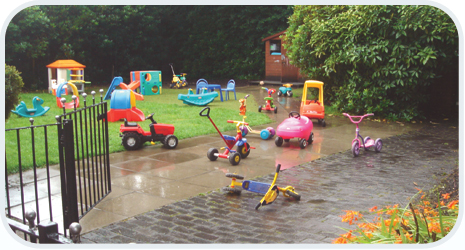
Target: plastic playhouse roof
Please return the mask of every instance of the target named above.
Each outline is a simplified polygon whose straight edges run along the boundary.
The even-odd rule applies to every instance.
[[[66,60],[58,60],[46,66],[48,68],[85,68],[86,66],[79,63],[74,60],[68,59]]]

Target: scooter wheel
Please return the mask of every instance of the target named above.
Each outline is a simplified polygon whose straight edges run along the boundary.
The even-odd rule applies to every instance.
[[[266,128],[270,133],[270,138],[274,137],[275,134],[276,136],[276,132],[274,128],[272,127],[268,127]]]
[[[218,149],[214,148],[210,148],[207,153],[207,156],[210,161],[214,161],[217,160],[218,156],[214,155],[217,154],[219,152]]]
[[[296,200],[300,200],[301,198],[301,196],[300,195],[289,190],[288,190],[285,192],[285,196],[291,197],[295,199]]]
[[[359,155],[360,151],[360,146],[358,141],[354,141],[352,144],[352,152],[355,158],[356,157]]]
[[[164,140],[163,143],[166,148],[171,149],[175,149],[178,144],[178,138],[174,135],[167,135]]]
[[[279,136],[277,136],[275,140],[275,145],[279,147],[281,147],[283,143],[283,138]]]
[[[267,139],[271,138],[271,134],[269,130],[265,129],[263,129],[262,131],[261,129],[260,136],[263,140],[269,140]]]
[[[248,134],[248,130],[246,126],[240,126],[240,129],[242,133],[242,137],[244,137]]]
[[[140,137],[139,134],[131,132],[129,132],[123,134],[122,143],[125,149],[128,150],[135,150],[139,149],[142,145],[142,142]]]
[[[368,136],[364,138],[364,144],[366,145],[368,141],[368,140],[372,139]],[[365,151],[368,151],[368,148],[365,148]]]
[[[229,162],[233,165],[238,165],[240,163],[241,159],[241,155],[237,152],[234,153],[228,156],[229,160]]]
[[[381,139],[379,137],[375,142],[375,150],[376,152],[380,152],[382,148],[382,146],[383,144]]]
[[[305,139],[301,139],[299,143],[301,149],[305,149],[308,144],[307,140]]]

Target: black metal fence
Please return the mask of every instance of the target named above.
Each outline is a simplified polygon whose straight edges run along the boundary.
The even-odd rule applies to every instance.
[[[34,207],[37,216],[33,219],[37,225],[41,225],[41,217],[53,222],[55,214],[61,209],[63,216],[64,237],[71,224],[77,222],[99,202],[111,192],[108,127],[106,116],[107,110],[107,104],[102,97],[103,90],[100,90],[100,102],[96,103],[96,92],[92,91],[92,103],[88,106],[87,99],[87,94],[83,93],[81,97],[82,108],[77,107],[77,97],[73,96],[74,109],[68,113],[63,107],[63,114],[55,117],[57,122],[53,124],[41,125],[34,125],[34,120],[30,118],[31,126],[4,130],[8,133],[16,133],[16,147],[6,148],[5,154],[14,159],[18,169],[18,175],[8,176],[7,171],[8,162],[5,156],[6,217],[20,220],[26,225],[26,212],[27,206]],[[59,154],[59,165],[51,166],[48,159],[51,154]],[[21,155],[21,149],[26,146],[31,147],[32,154],[28,155]],[[27,165],[32,166],[32,170],[24,172],[22,168]],[[35,156],[39,154],[44,154],[40,161]],[[40,140],[36,139],[38,130],[40,135]],[[67,101],[62,98],[63,105]],[[57,173],[55,177],[51,172]],[[27,145],[22,145],[25,140]]]

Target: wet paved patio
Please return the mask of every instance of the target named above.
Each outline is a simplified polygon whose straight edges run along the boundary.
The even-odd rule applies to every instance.
[[[175,150],[164,149],[158,145],[147,144],[142,150],[110,154],[112,192],[79,221],[83,229],[84,238],[91,242],[107,243],[119,241],[99,241],[85,234],[106,227],[112,228],[116,225],[126,225],[129,221],[140,220],[145,213],[153,214],[174,209],[182,204],[191,204],[183,210],[191,210],[192,203],[206,202],[201,208],[210,207],[212,201],[221,203],[221,199],[229,204],[228,211],[237,209],[257,214],[253,209],[258,197],[252,194],[244,194],[238,197],[231,197],[218,192],[219,188],[229,185],[230,179],[225,177],[225,173],[238,173],[249,179],[258,177],[269,182],[270,176],[274,171],[277,164],[282,164],[283,173],[280,182],[295,185],[298,192],[303,192],[301,201],[296,206],[306,204],[314,209],[327,205],[328,196],[316,190],[332,190],[332,203],[339,199],[333,189],[340,190],[347,188],[357,189],[357,185],[363,185],[363,180],[351,178],[347,171],[381,173],[387,177],[391,172],[383,172],[376,167],[380,160],[388,163],[400,158],[394,152],[406,150],[388,140],[380,154],[376,154],[372,151],[362,152],[359,158],[354,159],[349,152],[354,135],[355,125],[345,118],[326,116],[327,126],[323,128],[315,122],[313,130],[315,137],[314,142],[305,149],[300,149],[297,140],[292,140],[281,147],[276,147],[273,140],[261,140],[258,135],[247,135],[250,145],[256,147],[247,158],[242,160],[238,166],[233,166],[226,160],[222,159],[212,162],[205,156],[210,147],[222,148],[225,144],[217,134],[203,136],[182,140]],[[381,123],[365,120],[361,125],[361,135],[384,139],[416,130],[423,126],[416,124]],[[285,97],[275,97],[275,102],[278,106],[278,113],[267,113],[276,123],[253,127],[258,130],[270,126],[275,127],[288,116],[289,111],[298,111],[300,103],[294,99]],[[280,197],[276,205],[265,206],[263,211],[272,210],[271,219],[281,209],[287,209],[292,203]],[[253,94],[256,100],[263,100],[266,93],[255,86],[238,88],[238,91]],[[59,174],[57,170],[52,170],[52,178],[56,178],[57,186],[52,186],[54,203],[61,204],[59,185]],[[339,164],[330,165],[332,169],[318,163],[326,161],[328,155],[330,159],[344,158]],[[173,242],[169,240],[153,241],[133,240],[140,242]],[[373,183],[368,190],[377,191],[377,183]],[[255,220],[263,220],[268,212],[264,212]],[[335,212],[337,209],[331,205],[325,208]],[[209,242],[226,242],[226,240],[210,240]],[[333,184],[332,178],[342,178]],[[358,192],[358,199],[362,198],[363,192]],[[315,222],[309,213],[307,219]],[[297,217],[292,220],[296,223],[301,219]],[[397,168],[404,170],[406,166],[401,165]],[[390,169],[399,162],[392,162]],[[61,219],[53,219],[61,225]],[[235,131],[225,133],[233,136]],[[289,212],[296,212],[298,206]],[[242,214],[239,218],[248,218]],[[296,177],[309,178],[304,180]],[[316,159],[326,159],[321,162]],[[308,168],[312,170],[305,174]],[[224,218],[223,223],[229,223]],[[164,224],[157,220],[160,226]],[[345,182],[348,186],[342,187]]]

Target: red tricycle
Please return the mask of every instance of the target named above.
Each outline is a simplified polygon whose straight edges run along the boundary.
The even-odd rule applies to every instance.
[[[150,141],[152,144],[156,141],[160,141],[165,147],[169,149],[173,149],[177,146],[178,142],[177,136],[173,135],[174,131],[174,126],[169,124],[158,124],[153,118],[154,112],[148,116],[144,119],[150,119],[152,123],[149,125],[150,131],[144,131],[139,124],[130,122],[124,119],[124,123],[120,125],[120,137],[122,137],[122,144],[126,150],[136,150],[142,147],[145,142]]]
[[[276,132],[277,138],[276,136],[275,142],[276,146],[280,147],[284,141],[288,142],[291,138],[299,138],[299,145],[301,149],[304,149],[308,144],[312,144],[314,137],[314,135],[312,131],[313,127],[313,123],[309,118],[305,116],[301,116],[297,111],[291,111],[289,114],[289,118],[286,119],[277,127]]]
[[[360,147],[365,148],[365,150],[373,146],[376,152],[380,152],[382,148],[382,141],[379,137],[376,141],[372,139],[368,136],[363,139],[359,132],[360,131],[359,127],[359,123],[366,117],[375,115],[373,113],[362,115],[364,116],[351,116],[347,113],[343,113],[343,115],[349,118],[352,123],[356,124],[356,128],[355,139],[353,139],[351,149],[354,156],[354,157],[358,156],[360,152]],[[355,121],[351,118],[359,118],[359,120]]]
[[[266,90],[268,94],[268,97],[265,97],[264,99],[266,102],[265,106],[262,107],[261,104],[258,108],[258,111],[261,112],[262,110],[273,111],[275,112],[273,113],[277,113],[278,107],[274,105],[273,100],[274,100],[273,97],[270,96],[276,92],[276,90],[274,89],[269,89],[265,87],[262,87],[262,89]]]
[[[250,149],[255,149],[255,147],[251,147],[247,141],[247,139],[242,137],[242,131],[240,130],[240,126],[247,125],[249,124],[242,121],[236,121],[228,120],[227,123],[236,123],[236,129],[237,133],[236,137],[225,135],[222,134],[217,127],[209,115],[210,111],[210,107],[204,107],[199,114],[200,116],[204,116],[208,117],[212,124],[220,135],[223,140],[226,144],[226,147],[220,149],[225,149],[224,153],[219,153],[218,149],[214,148],[210,148],[207,153],[207,157],[212,161],[216,161],[218,157],[226,159],[233,165],[237,165],[241,160],[246,158],[250,153]],[[233,150],[233,148],[236,144],[238,150]],[[230,156],[229,153],[233,153]]]

